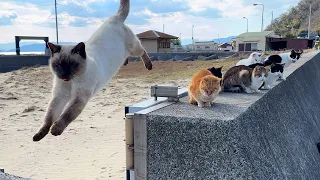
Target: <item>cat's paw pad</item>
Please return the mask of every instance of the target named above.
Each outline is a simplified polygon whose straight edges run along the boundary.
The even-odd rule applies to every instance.
[[[64,130],[64,126],[60,125],[59,123],[55,123],[52,127],[51,130],[51,134],[55,136],[57,136],[61,135]]]

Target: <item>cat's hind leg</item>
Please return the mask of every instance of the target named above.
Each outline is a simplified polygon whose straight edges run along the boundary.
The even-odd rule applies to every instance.
[[[194,105],[198,105],[197,101],[191,96],[193,95],[190,95],[189,98],[189,103]]]
[[[152,68],[152,64],[151,60],[148,55],[146,51],[143,47],[139,39],[136,39],[138,38],[134,36],[133,40],[133,44],[130,44],[128,47],[128,51],[130,56],[138,57],[142,57],[141,58],[145,66],[148,70],[151,70]]]
[[[58,80],[55,83],[53,93],[52,91],[53,96],[49,103],[49,105],[47,109],[43,124],[42,125],[38,131],[33,137],[33,141],[39,141],[47,135],[54,121],[56,121],[60,115],[68,101],[70,94],[70,90],[67,84],[62,84],[65,83]]]

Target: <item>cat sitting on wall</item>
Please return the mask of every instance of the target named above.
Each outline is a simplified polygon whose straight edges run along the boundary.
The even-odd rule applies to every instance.
[[[130,4],[130,0],[120,0],[120,6],[117,13],[108,19],[89,39],[86,44],[81,42],[76,45],[56,45],[52,43],[48,43],[51,53],[49,66],[54,75],[53,82],[52,96],[42,125],[38,131],[33,137],[33,141],[38,141],[45,137],[51,129],[51,134],[55,136],[61,135],[64,130],[71,122],[77,118],[93,95],[103,88],[117,72],[126,59],[130,56],[141,57],[147,70],[152,70],[152,64],[148,55],[142,46],[140,41],[134,34],[130,28],[123,23],[129,14]]]
[[[270,68],[270,66],[265,67],[263,66],[258,65],[253,68],[243,65],[238,65],[240,66],[235,66],[229,69],[224,75],[222,81],[222,90],[225,92],[240,92],[244,91],[248,93],[260,92],[259,88],[260,88],[266,79],[268,75],[268,72]]]
[[[213,75],[209,70],[205,69],[198,71],[192,78],[188,88],[189,102],[191,104],[198,105],[198,107],[209,107],[213,105],[213,102],[218,95],[221,90],[221,85],[220,87],[221,82],[221,78],[219,78]]]

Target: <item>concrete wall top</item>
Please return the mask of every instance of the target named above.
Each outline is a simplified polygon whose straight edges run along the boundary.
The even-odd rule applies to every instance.
[[[239,115],[244,112],[249,107],[263,96],[269,91],[266,90],[261,90],[261,93],[252,94],[240,93],[227,93],[221,92],[217,98],[214,102],[214,105],[210,108],[199,108],[195,106],[188,103],[188,97],[181,99],[181,102],[172,105],[168,107],[163,108],[153,112],[149,115],[173,116],[182,117],[192,118],[207,119],[211,122],[213,119],[220,120],[232,120]],[[287,77],[297,69],[307,62],[313,57],[318,54],[319,51],[316,51],[304,54],[298,61],[290,66],[284,71],[285,77]],[[277,84],[281,83],[278,80]]]

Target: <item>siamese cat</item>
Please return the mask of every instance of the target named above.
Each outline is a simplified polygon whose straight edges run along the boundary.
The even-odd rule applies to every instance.
[[[57,136],[62,134],[64,130],[71,122],[77,118],[93,95],[103,88],[117,72],[126,59],[130,56],[141,57],[147,70],[152,70],[152,64],[150,59],[145,50],[142,46],[140,41],[134,34],[130,28],[123,23],[129,14],[130,4],[130,0],[120,0],[120,6],[117,13],[108,19],[89,39],[86,44],[81,42],[76,45],[58,45],[48,42],[48,44],[51,54],[49,65],[50,69],[54,76],[53,81],[52,97],[49,103],[44,120],[43,124],[38,131],[33,137],[33,141],[39,141],[47,135],[50,131],[52,135]]]

